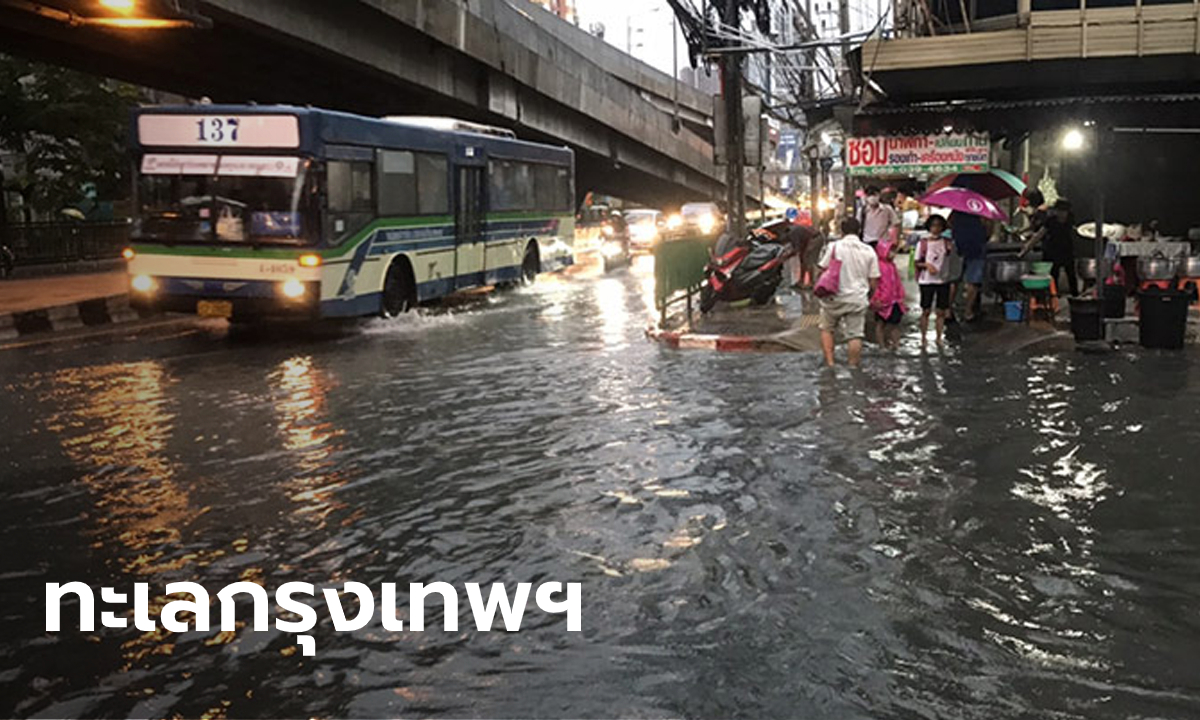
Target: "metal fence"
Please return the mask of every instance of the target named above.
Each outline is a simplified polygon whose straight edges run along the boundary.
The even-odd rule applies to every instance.
[[[710,252],[713,242],[712,237],[689,237],[659,242],[654,251],[655,260],[656,302],[661,315],[660,324],[665,328],[669,306],[678,302],[687,302],[687,316],[690,322],[693,308],[693,295],[699,292],[705,278],[705,268],[711,257]]]
[[[71,262],[105,260],[119,258],[123,249],[129,242],[130,225],[128,221],[98,223],[94,222],[11,224],[2,229],[4,241],[13,252],[17,266],[31,266]]]

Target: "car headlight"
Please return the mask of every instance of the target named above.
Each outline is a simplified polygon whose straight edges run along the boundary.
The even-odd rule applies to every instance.
[[[716,228],[716,218],[711,214],[706,214],[699,217],[697,223],[699,228],[704,235],[710,233]]]
[[[667,220],[667,228],[671,230],[679,230],[683,225],[683,217],[679,214],[672,214]]]
[[[280,285],[280,292],[285,298],[292,299],[298,299],[304,296],[306,291],[304,283],[299,280],[293,278],[282,282]]]
[[[601,253],[606,258],[612,258],[621,254],[623,250],[621,243],[614,241],[606,241],[601,247]]]
[[[152,293],[156,288],[156,283],[153,277],[149,275],[141,274],[133,277],[131,281],[131,286],[133,290],[142,293]]]
[[[634,237],[640,241],[649,242],[653,241],[657,236],[657,230],[653,227],[639,227],[634,229],[633,233]]]

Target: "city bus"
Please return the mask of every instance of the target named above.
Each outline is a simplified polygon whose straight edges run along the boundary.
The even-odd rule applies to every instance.
[[[135,215],[126,256],[134,307],[238,320],[279,317],[320,318],[401,315],[416,304],[472,287],[523,283],[574,263],[574,154],[568,149],[518,140],[511,131],[442,118],[370,118],[306,107],[190,105],[140,108],[133,113],[132,146],[135,156]]]

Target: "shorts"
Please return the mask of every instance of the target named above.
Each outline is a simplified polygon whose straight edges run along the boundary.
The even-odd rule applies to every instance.
[[[924,284],[919,286],[920,292],[920,305],[923,310],[928,310],[934,307],[934,302],[936,298],[936,306],[938,310],[948,310],[950,307],[950,284]]]
[[[964,269],[963,278],[964,282],[974,285],[982,285],[984,281],[986,266],[986,258],[981,258],[964,259]]]
[[[894,303],[889,314],[885,316],[880,316],[881,321],[889,325],[900,325],[903,319],[904,314],[899,305]]]
[[[834,299],[821,301],[820,306],[819,328],[825,332],[836,332],[840,324],[844,340],[862,340],[865,334],[865,323],[868,306],[861,302]]]

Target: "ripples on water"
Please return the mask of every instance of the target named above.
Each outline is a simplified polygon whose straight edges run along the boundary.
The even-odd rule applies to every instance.
[[[145,715],[760,716],[843,718],[1180,718],[1200,715],[1197,672],[1200,529],[1195,475],[1199,398],[1189,359],[1170,355],[870,356],[864,372],[824,374],[813,356],[674,353],[645,342],[649,293],[644,274],[559,282],[322,341],[243,342],[202,337],[47,355],[3,355],[4,545],[0,574],[4,603],[0,715]],[[579,580],[584,586],[584,633],[568,635],[561,620],[530,613],[521,632],[389,634],[376,623],[350,635],[316,629],[317,657],[301,658],[291,636],[278,633],[42,633],[44,582],[75,580],[126,587],[188,579],[216,588],[235,580],[344,582]]]

